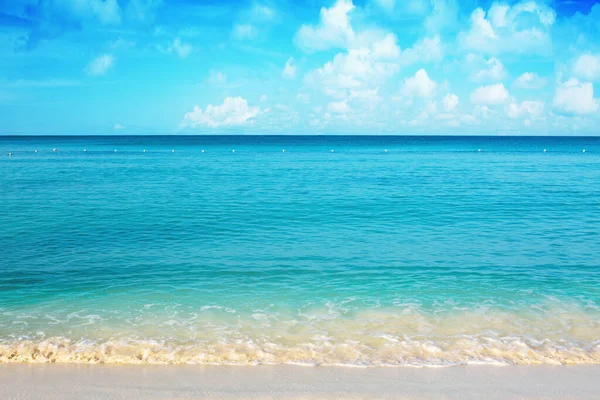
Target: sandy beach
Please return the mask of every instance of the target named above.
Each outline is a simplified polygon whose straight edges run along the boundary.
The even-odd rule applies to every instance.
[[[360,368],[281,366],[238,367],[232,366],[142,366],[5,364],[0,366],[0,392],[4,400],[58,399],[62,400],[81,399],[97,400],[106,399],[136,400],[141,399],[367,399],[597,399],[600,392],[600,366],[516,366],[506,367],[484,366],[464,366],[445,368]]]

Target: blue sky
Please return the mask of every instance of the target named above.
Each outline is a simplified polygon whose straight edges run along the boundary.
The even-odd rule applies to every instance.
[[[599,135],[600,118],[600,5],[586,0],[521,2],[434,0],[233,1],[153,0],[0,0],[0,134],[468,134]]]

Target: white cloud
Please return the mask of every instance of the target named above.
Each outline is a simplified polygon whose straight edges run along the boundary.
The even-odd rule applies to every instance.
[[[141,22],[148,23],[153,22],[154,19],[159,8],[164,2],[160,0],[130,0],[125,10],[126,15],[131,19],[137,20]]]
[[[262,94],[264,95],[261,95],[260,100],[260,102],[266,102],[268,100],[268,96],[266,94]]]
[[[432,115],[436,113],[437,113],[437,102],[433,101],[429,101],[426,103],[425,110],[428,115]]]
[[[504,66],[501,61],[494,57],[489,57],[487,60],[483,57],[472,54],[467,55],[467,62],[474,68],[478,70],[472,74],[472,80],[479,82],[484,82],[488,81],[495,82],[503,80],[507,74]]]
[[[346,101],[342,101],[338,102],[332,102],[327,105],[327,110],[330,112],[341,114],[347,113],[347,112],[351,110]]]
[[[190,45],[182,42],[179,37],[176,37],[173,42],[172,46],[174,50],[180,58],[185,58],[189,56],[193,50],[193,47]]]
[[[395,6],[396,1],[394,0],[374,0],[374,1],[376,4],[384,9],[389,12],[393,10]]]
[[[534,118],[539,117],[543,114],[544,110],[544,103],[537,101],[524,101],[520,103],[522,104],[512,103],[507,106],[507,114],[511,119],[524,118]]]
[[[107,54],[104,54],[92,60],[88,65],[86,69],[87,74],[91,76],[98,76],[103,75],[108,72],[108,70],[112,68],[115,62],[115,58],[111,55]]]
[[[308,103],[310,100],[310,95],[303,93],[299,93],[296,98],[299,102],[304,103]]]
[[[452,27],[457,23],[459,11],[459,6],[457,0],[431,0],[432,11],[429,16],[426,17],[424,24],[428,32],[439,32]]]
[[[428,98],[433,96],[435,92],[437,86],[436,82],[430,79],[425,69],[419,69],[414,76],[405,79],[404,84],[401,90],[401,94],[408,97],[417,97]]]
[[[517,78],[513,84],[515,88],[529,89],[533,90],[534,89],[539,89],[545,86],[546,82],[543,78],[539,77],[536,73],[530,72],[526,72],[521,75]]]
[[[483,118],[487,118],[494,112],[486,105],[476,105],[474,108],[473,113],[475,116]]]
[[[459,98],[458,96],[454,94],[448,93],[443,99],[444,110],[448,112],[451,112],[458,106],[459,102]]]
[[[166,54],[170,54],[174,53],[178,55],[182,59],[187,57],[191,54],[193,50],[192,46],[188,44],[183,42],[179,37],[175,37],[166,47],[161,45],[157,45],[156,48],[161,52]]]
[[[196,105],[192,111],[185,114],[180,126],[192,128],[200,126],[206,126],[212,128],[232,126],[240,126],[246,124],[260,113],[260,107],[250,107],[247,101],[241,97],[226,97],[222,105],[215,105],[210,104],[203,110]]]
[[[338,0],[332,7],[321,9],[320,22],[317,26],[303,26],[296,35],[296,43],[308,51],[339,47],[347,49],[346,51],[336,54],[332,60],[326,63],[322,67],[308,72],[305,77],[305,82],[327,96],[339,101],[344,101],[353,106],[357,103],[364,107],[372,108],[382,100],[378,93],[379,88],[386,84],[387,80],[398,72],[401,66],[417,63],[439,62],[443,59],[444,47],[439,36],[425,37],[418,41],[411,47],[402,52],[397,43],[398,39],[396,35],[372,26],[368,30],[359,31],[353,28],[349,15],[355,6],[348,0]],[[423,78],[423,72],[428,79],[418,82],[413,79],[406,86],[406,91],[420,97],[433,95],[436,83],[429,79],[424,70],[415,79]]]
[[[593,86],[592,83],[580,83],[577,79],[573,78],[557,86],[553,101],[553,106],[557,111],[569,114],[577,114],[579,115],[592,113],[598,111],[598,103],[594,96]]]
[[[368,105],[373,106],[380,102],[382,99],[378,94],[379,88],[375,88],[373,89],[350,90],[350,94],[349,99],[351,101],[357,102],[363,105]]]
[[[208,82],[213,85],[222,85],[226,83],[227,83],[228,79],[226,74],[220,71],[212,70],[209,73]]]
[[[332,97],[341,98],[348,96],[350,90],[356,90],[372,88],[376,87],[398,71],[399,66],[390,60],[380,59],[381,52],[377,53],[373,50],[377,45],[378,42],[373,42],[373,48],[350,49],[347,53],[339,53],[334,56],[333,60],[328,62],[322,67],[312,71],[307,74],[305,80],[310,84],[322,91],[328,96]]]
[[[350,23],[349,13],[355,8],[351,0],[338,0],[332,7],[328,8],[323,7],[320,11],[320,20],[318,25],[302,25],[296,34],[295,41],[300,47],[307,51],[321,50],[338,47],[345,48],[354,37],[354,33]]]
[[[294,60],[291,56],[287,61],[282,72],[282,76],[289,79],[294,79],[296,76],[296,66],[292,64]]]
[[[92,0],[87,2],[97,16],[101,23],[108,24],[119,24],[121,21],[121,11],[117,0]],[[78,2],[79,5],[82,5],[81,2]]]
[[[419,62],[421,63],[438,62],[442,60],[444,55],[444,48],[438,35],[433,37],[426,37],[416,42],[412,47],[405,50],[401,53],[401,64],[408,65]]]
[[[498,105],[504,103],[508,99],[509,95],[508,91],[503,84],[499,83],[499,84],[477,87],[471,94],[470,99],[472,103],[480,105]]]
[[[375,58],[380,59],[392,59],[397,58],[400,54],[400,49],[397,44],[397,39],[396,35],[389,33],[382,39],[373,43],[372,53]]]
[[[256,38],[258,34],[258,30],[253,25],[249,24],[236,24],[233,29],[233,37],[239,40],[248,40]]]
[[[84,1],[57,1],[52,3],[47,7],[53,7],[53,11],[65,18],[72,18],[79,21],[83,21],[93,19],[97,19],[101,24],[110,25],[118,25],[121,21],[121,9],[117,0],[88,0]]]
[[[260,4],[254,4],[251,11],[253,18],[257,20],[268,21],[273,20],[276,16],[276,11],[272,8],[268,6]]]
[[[475,9],[471,15],[469,29],[458,34],[458,41],[462,47],[487,54],[497,54],[505,52],[520,53],[547,53],[551,47],[550,27],[555,23],[556,13],[551,8],[543,4],[539,4],[534,1],[526,0],[511,6],[504,3],[494,2],[487,13],[481,8]]]
[[[584,54],[576,59],[573,66],[573,74],[579,78],[585,80],[592,81],[596,81],[600,80],[600,55]]]
[[[122,37],[117,38],[117,39],[110,42],[110,46],[111,48],[116,50],[121,49],[128,50],[134,48],[136,44],[136,42],[132,40],[123,39]]]
[[[116,130],[121,130],[125,129],[125,126],[122,125],[118,123],[114,125],[113,129]]]

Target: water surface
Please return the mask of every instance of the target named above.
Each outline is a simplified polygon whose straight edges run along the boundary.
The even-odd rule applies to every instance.
[[[288,363],[362,365],[447,365],[469,363],[600,363],[600,138],[419,137],[254,137],[250,136],[162,137],[0,137],[0,361],[259,364]]]

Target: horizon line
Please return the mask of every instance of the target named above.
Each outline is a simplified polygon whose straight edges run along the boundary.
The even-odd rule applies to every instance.
[[[102,138],[135,137],[478,137],[501,138],[505,137],[518,138],[600,138],[600,133],[592,135],[536,135],[528,134],[524,135],[514,134],[504,134],[500,135],[496,134],[397,134],[0,134],[0,138],[29,137],[36,137],[40,138],[49,137],[81,138],[86,137]]]

